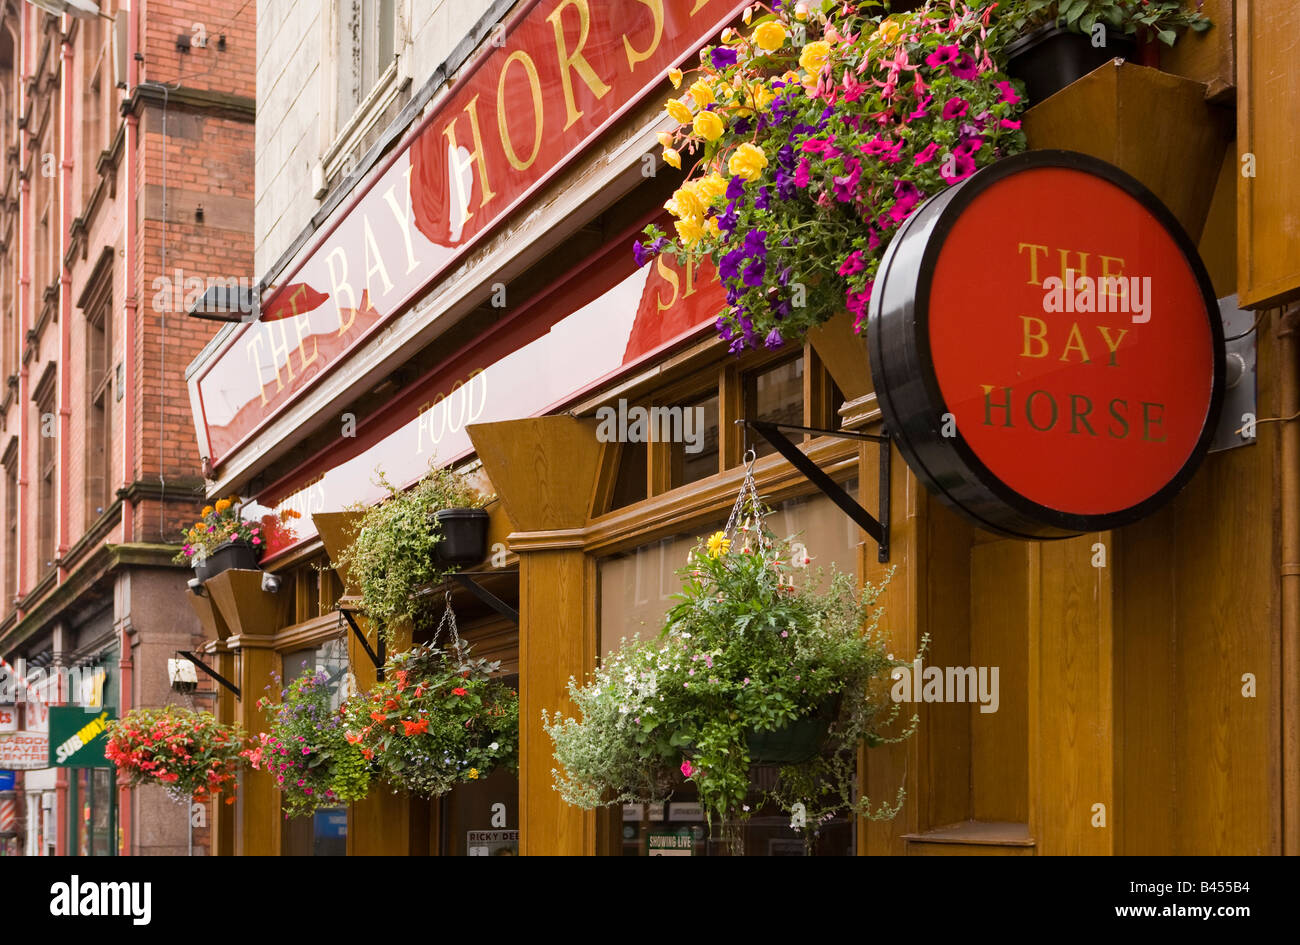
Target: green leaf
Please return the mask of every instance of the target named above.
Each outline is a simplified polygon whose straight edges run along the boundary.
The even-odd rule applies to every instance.
[[[1172,30],[1161,30],[1157,35],[1158,39],[1163,42],[1168,46],[1172,47],[1175,43],[1177,37],[1175,32]]]

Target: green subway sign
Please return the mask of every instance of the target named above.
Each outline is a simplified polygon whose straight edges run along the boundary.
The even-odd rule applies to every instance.
[[[54,706],[49,708],[49,765],[53,767],[113,767],[112,763],[105,758],[104,749],[107,739],[105,732],[106,724],[115,719],[114,713],[106,709],[87,709],[77,706]]]

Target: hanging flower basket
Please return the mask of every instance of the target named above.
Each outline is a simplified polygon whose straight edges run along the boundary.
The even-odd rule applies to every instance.
[[[651,802],[664,799],[687,780],[692,783],[711,823],[720,824],[730,849],[742,850],[738,830],[751,809],[751,764],[779,765],[778,777],[766,796],[787,812],[800,812],[812,826],[844,810],[873,819],[893,818],[902,804],[902,789],[890,804],[856,796],[858,747],[908,738],[916,721],[889,732],[901,709],[885,693],[885,681],[894,669],[905,664],[888,653],[885,634],[876,627],[876,587],[859,594],[852,576],[834,572],[825,585],[793,538],[781,540],[763,525],[768,511],[760,504],[753,479],[751,450],[741,491],[726,528],[697,544],[681,573],[683,588],[658,640],[630,640],[608,656],[585,685],[569,685],[580,718],[544,714],[544,726],[555,744],[556,786],[568,803],[587,808],[622,802]]]
[[[777,729],[764,730],[750,729],[747,741],[748,753],[752,764],[769,765],[788,765],[805,763],[825,750],[829,738],[830,727],[835,718],[838,699],[828,699],[812,714],[793,721]]]
[[[385,679],[369,691],[350,698],[342,709],[347,741],[358,750],[388,784],[422,797],[438,797],[461,783],[480,780],[499,767],[516,772],[518,760],[518,693],[495,675],[501,663],[469,658],[467,646],[460,640],[448,594],[444,615],[432,641],[393,656],[385,665]],[[436,646],[444,629],[450,638],[447,650]]]
[[[440,537],[434,548],[435,559],[442,564],[459,567],[472,565],[482,561],[487,556],[489,517],[488,512],[481,508],[451,508],[438,511],[433,516],[437,523]]]
[[[1105,46],[1095,47],[1089,36],[1061,27],[1047,25],[1033,31],[1008,45],[1005,52],[1007,74],[1024,82],[1028,99],[1035,104],[1042,101],[1115,58],[1133,59],[1137,46],[1133,38],[1117,33],[1112,35]]]
[[[228,792],[227,803],[233,802],[238,772],[243,763],[244,733],[237,726],[221,724],[211,713],[173,706],[159,708],[138,708],[108,725],[105,757],[114,763],[120,776],[130,785],[154,784],[162,786],[176,801],[200,800]]]

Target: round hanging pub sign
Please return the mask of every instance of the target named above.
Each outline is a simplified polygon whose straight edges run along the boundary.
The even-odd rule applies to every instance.
[[[872,375],[886,426],[913,471],[929,489],[983,528],[1021,538],[1051,538],[1123,526],[1151,513],[1181,489],[1206,453],[1217,422],[1224,382],[1223,334],[1213,290],[1197,250],[1170,211],[1138,181],[1105,162],[1074,152],[1034,150],[992,165],[928,201],[899,229],[882,261],[869,309],[868,338]]]

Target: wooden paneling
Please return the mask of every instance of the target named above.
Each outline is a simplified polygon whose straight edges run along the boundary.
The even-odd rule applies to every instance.
[[[1115,808],[1116,852],[1125,855],[1154,855],[1175,853],[1179,793],[1174,755],[1175,738],[1176,632],[1175,530],[1176,515],[1170,506],[1151,517],[1117,532],[1109,563],[1115,570],[1116,618],[1115,666],[1116,714],[1116,793]]]
[[[353,582],[347,568],[338,566],[340,554],[352,544],[364,513],[357,511],[327,513],[314,513],[312,517],[323,545],[336,572],[343,585],[345,595],[355,595],[360,592]]]
[[[970,552],[970,649],[968,666],[998,668],[998,704],[996,712],[981,712],[978,702],[962,707],[969,717],[970,736],[972,815],[977,821],[1028,823],[1028,648],[1029,598],[1026,542],[1008,540],[974,546]]]
[[[1281,695],[1283,673],[1298,671],[1282,664],[1279,584],[1280,538],[1276,508],[1280,424],[1260,425],[1257,444],[1212,455],[1176,501],[1177,626],[1175,660],[1177,666],[1176,741],[1179,854],[1276,854],[1281,852]],[[1259,415],[1279,415],[1277,342],[1264,321],[1259,331]],[[1244,673],[1255,676],[1257,696],[1248,699],[1242,692]]]
[[[280,854],[280,796],[269,770],[249,770],[243,773],[238,801],[236,805],[235,854],[243,856],[272,856]],[[257,707],[263,693],[263,687],[281,667],[278,655],[269,645],[269,636],[265,645],[246,641],[236,651],[235,660],[242,698],[236,703],[236,721],[249,733],[266,731],[269,725],[267,714]]]
[[[874,542],[864,541],[861,552],[861,577],[879,584],[892,570],[893,574],[878,602],[884,608],[883,627],[888,631],[895,655],[907,656],[915,653],[928,617],[925,597],[928,495],[907,467],[896,448],[892,447],[891,509],[891,561],[885,565],[878,563]],[[903,742],[863,751],[859,758],[864,792],[873,802],[892,801],[900,784],[906,787],[907,799],[901,812],[891,821],[867,821],[858,832],[859,854],[884,855],[905,853],[904,835],[924,830],[922,787],[929,780],[923,770],[924,760],[934,755],[926,750],[931,731],[926,726],[924,704],[910,707],[923,719],[917,734]],[[877,508],[879,492],[875,445],[860,450],[860,503],[867,509]],[[912,711],[900,712],[901,721],[911,718]]]
[[[580,529],[587,525],[605,448],[595,437],[595,423],[562,415],[534,419],[475,425],[468,428],[476,449],[517,531],[511,536],[520,564],[520,615],[519,638],[520,705],[519,795],[520,851],[522,855],[593,854],[596,849],[596,816],[566,804],[553,788],[554,749],[542,723],[542,711],[575,713],[567,689],[570,677],[583,678],[595,665],[596,589],[594,561],[584,552]]]
[[[1093,155],[1124,170],[1148,187],[1172,211],[1194,241],[1200,237],[1230,132],[1226,117],[1205,101],[1205,85],[1156,70],[1126,63],[1103,66],[1025,113],[1024,128],[1031,147],[1067,149]]]
[[[1036,855],[1035,845],[1023,822],[966,821],[947,825],[923,833],[906,836],[908,856],[1019,856]]]
[[[1197,8],[1214,23],[1211,29],[1203,33],[1184,32],[1172,48],[1160,46],[1160,66],[1162,70],[1206,84],[1206,95],[1210,100],[1231,103],[1235,94],[1236,16],[1236,0],[1197,0]]]
[[[603,444],[596,441],[596,420],[580,420],[563,415],[472,425],[467,428],[476,451],[500,495],[509,518],[520,531],[543,531],[575,527],[585,524],[591,507]]]
[[[1221,298],[1236,293],[1238,244],[1237,239],[1237,186],[1240,177],[1235,146],[1231,144],[1225,151],[1198,250],[1209,274],[1216,298]]]
[[[970,665],[972,660],[971,622],[972,586],[970,567],[972,527],[928,493],[922,493],[919,500],[925,503],[925,549],[923,554],[926,577],[923,590],[930,643],[923,665],[941,667]],[[977,761],[972,752],[972,718],[969,705],[954,703],[929,703],[920,705],[924,728],[922,763],[923,777],[919,780],[917,802],[921,809],[919,823],[923,830],[977,816],[972,808],[972,765]],[[875,465],[875,447],[868,449],[869,465]],[[874,554],[874,546],[868,541],[869,554]],[[875,476],[874,469],[863,476]]]
[[[1300,4],[1237,0],[1237,76],[1238,80],[1237,141],[1239,161],[1247,155],[1253,155],[1255,176],[1238,179],[1238,228],[1241,242],[1238,271],[1238,289],[1243,307],[1256,308],[1280,304],[1300,296],[1300,254],[1296,253],[1296,220],[1300,212],[1300,152],[1295,143],[1297,116],[1300,112],[1300,73],[1296,68],[1296,49],[1300,31]]]
[[[1093,533],[1072,539],[1041,543],[1030,548],[1030,557],[1038,559],[1037,568],[1031,567],[1030,628],[1032,669],[1029,693],[1030,731],[1030,833],[1038,842],[1040,853],[1051,855],[1096,855],[1114,852],[1114,810],[1112,642],[1113,626],[1112,568],[1092,566],[1094,542],[1103,542],[1109,551],[1113,545],[1110,533]],[[1104,805],[1105,827],[1092,826],[1096,804]]]
[[[230,629],[220,611],[216,608],[212,599],[206,592],[202,596],[191,593],[186,593],[186,599],[198,617],[206,638],[213,640],[225,640],[230,634]]]
[[[841,312],[822,324],[811,329],[807,339],[849,402],[858,399],[873,391],[865,334],[854,334],[852,317],[846,312]]]
[[[566,689],[570,676],[583,677],[595,666],[595,564],[580,551],[537,551],[521,553],[520,702],[520,764],[519,768],[521,855],[578,855],[595,853],[595,816],[565,803],[553,788],[554,748],[542,725],[542,710],[577,714]]]
[[[293,596],[292,592],[274,593],[261,590],[262,571],[231,569],[219,574],[205,582],[205,590],[234,636],[249,635],[259,637],[270,637],[283,626],[292,623]]]

